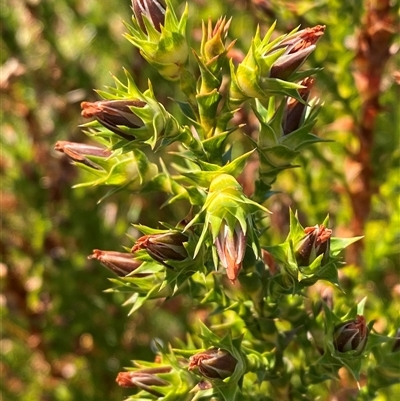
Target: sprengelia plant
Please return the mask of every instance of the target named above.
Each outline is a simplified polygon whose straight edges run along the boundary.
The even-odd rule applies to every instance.
[[[290,231],[282,244],[267,243],[265,234],[269,220],[268,200],[273,195],[272,186],[283,170],[292,168],[295,159],[303,150],[325,140],[311,133],[321,102],[311,96],[316,70],[304,68],[308,57],[323,38],[325,26],[319,25],[277,35],[274,25],[266,29],[257,28],[248,49],[241,58],[232,56],[236,42],[229,37],[229,26],[235,22],[224,15],[216,21],[202,22],[202,40],[195,49],[187,30],[189,4],[179,16],[170,0],[164,5],[158,0],[132,0],[133,16],[125,37],[137,48],[141,55],[181,97],[173,114],[158,99],[157,88],[149,81],[145,91],[139,90],[138,79],[125,70],[125,81],[115,79],[115,87],[99,92],[100,100],[82,103],[82,116],[90,120],[83,128],[98,146],[63,141],[56,144],[56,149],[70,158],[73,163],[93,174],[93,180],[80,186],[105,185],[111,187],[108,196],[122,189],[134,193],[166,192],[169,197],[164,207],[169,207],[178,200],[187,204],[187,218],[182,221],[167,221],[157,228],[135,225],[143,235],[135,240],[130,250],[94,250],[90,258],[97,259],[115,274],[113,291],[130,291],[131,315],[146,302],[188,296],[193,307],[208,311],[208,319],[195,324],[187,334],[186,341],[159,347],[155,361],[134,361],[134,366],[118,374],[117,385],[132,388],[131,400],[295,400],[314,399],[318,386],[338,378],[338,371],[344,367],[359,382],[363,360],[379,342],[373,335],[363,315],[364,300],[345,316],[342,310],[335,314],[332,300],[308,298],[308,290],[320,280],[340,292],[338,269],[342,264],[340,251],[360,238],[343,239],[334,237],[328,218],[312,227],[302,227],[296,213],[290,211]],[[258,120],[258,134],[253,137],[247,136],[235,116],[244,109]],[[251,161],[257,163],[253,193],[245,193],[239,177]],[[172,150],[179,163],[165,165],[161,158]],[[246,145],[235,149],[232,133],[239,134]],[[147,152],[157,152],[160,164],[149,161]],[[380,374],[390,383],[390,376],[382,370]],[[162,93],[164,99],[173,94]]]

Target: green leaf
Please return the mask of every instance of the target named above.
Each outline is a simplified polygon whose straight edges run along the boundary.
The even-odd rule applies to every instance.
[[[332,237],[330,240],[330,252],[332,256],[336,256],[339,255],[341,251],[350,245],[364,238],[363,236],[357,236],[359,237],[347,238],[342,238]]]
[[[223,174],[231,175],[235,177],[239,175],[242,171],[248,158],[254,151],[250,151],[240,156],[231,162],[222,167],[215,165],[215,170],[211,171],[194,171],[186,169],[176,164],[172,165],[181,173],[183,179],[188,179],[194,184],[196,184],[204,188],[208,188],[213,180]],[[209,169],[211,168],[211,164],[203,164]],[[192,160],[193,162],[197,162],[196,160]],[[183,155],[182,157],[188,157]]]

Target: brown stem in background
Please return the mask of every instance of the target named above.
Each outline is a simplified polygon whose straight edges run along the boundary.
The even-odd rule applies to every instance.
[[[354,133],[359,140],[359,148],[347,161],[348,165],[347,171],[352,171],[352,177],[347,176],[350,199],[353,211],[353,217],[351,223],[352,235],[363,235],[365,224],[370,212],[372,196],[376,191],[372,184],[373,178],[373,170],[371,156],[374,144],[374,132],[376,119],[381,110],[379,100],[381,93],[381,84],[386,63],[390,57],[390,47],[395,33],[394,22],[394,10],[389,0],[365,0],[365,6],[366,12],[365,19],[362,29],[358,36],[358,48],[354,63],[355,69],[353,73],[358,90],[362,101],[361,112],[358,123],[356,123]],[[363,244],[360,240],[348,249],[347,262],[359,265]]]

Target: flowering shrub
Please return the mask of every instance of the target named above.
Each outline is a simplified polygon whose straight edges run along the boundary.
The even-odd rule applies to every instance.
[[[130,315],[153,300],[187,299],[198,314],[197,320],[189,325],[186,338],[169,345],[158,343],[155,361],[134,361],[134,366],[118,374],[117,385],[134,388],[131,399],[198,400],[313,399],[327,381],[336,379],[344,367],[361,387],[364,360],[373,356],[378,360],[377,366],[369,368],[368,379],[360,392],[361,396],[372,397],[379,387],[396,383],[396,362],[384,348],[394,340],[370,332],[373,324],[364,318],[365,298],[346,311],[333,309],[334,296],[311,291],[322,280],[325,288],[341,291],[338,269],[343,265],[342,251],[362,237],[335,238],[328,218],[312,227],[302,227],[297,212],[290,211],[290,226],[286,240],[279,244],[270,243],[265,234],[269,226],[268,202],[274,195],[273,186],[282,172],[294,167],[293,162],[306,150],[326,141],[311,132],[321,108],[321,102],[311,96],[316,69],[305,69],[305,63],[329,27],[318,25],[277,35],[274,23],[265,33],[258,27],[245,54],[237,56],[234,40],[229,40],[229,27],[236,22],[225,17],[203,24],[200,45],[193,50],[187,28],[189,5],[180,15],[169,0],[164,5],[155,0],[134,0],[132,21],[125,36],[160,75],[181,93],[173,113],[157,98],[161,95],[149,80],[145,91],[139,89],[139,77],[134,77],[125,69],[125,81],[115,78],[115,87],[98,92],[103,100],[82,103],[82,116],[93,120],[84,125],[86,133],[102,147],[62,141],[54,147],[95,177],[80,186],[112,186],[106,197],[125,189],[139,194],[164,193],[169,196],[163,207],[170,207],[179,201],[185,205],[186,216],[180,221],[159,222],[163,228],[135,226],[144,235],[134,240],[130,252],[94,250],[90,258],[97,259],[118,276],[111,279],[114,291],[129,293]],[[258,122],[257,135],[247,135],[235,118],[244,111]],[[244,177],[253,165],[253,191],[246,191]],[[169,151],[173,153],[174,163],[165,163]],[[154,162],[151,152],[158,154],[159,162]]]

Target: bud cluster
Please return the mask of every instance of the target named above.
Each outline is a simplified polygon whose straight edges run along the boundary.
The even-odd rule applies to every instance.
[[[331,374],[347,358],[359,357],[365,350],[369,332],[365,317],[358,309],[356,318],[334,326],[333,313],[320,297],[316,303],[309,288],[322,279],[340,288],[338,268],[342,263],[340,251],[360,238],[346,239],[335,238],[327,217],[322,223],[304,228],[290,209],[290,232],[283,243],[271,246],[265,221],[271,212],[262,204],[273,195],[271,187],[280,172],[293,167],[292,163],[306,147],[323,140],[310,132],[316,121],[320,104],[310,96],[315,80],[311,76],[316,70],[300,70],[324,34],[325,26],[318,25],[279,36],[274,35],[275,23],[262,38],[259,26],[244,57],[228,34],[232,20],[226,17],[203,24],[199,49],[190,51],[192,38],[186,31],[189,13],[187,3],[179,18],[169,0],[132,0],[133,17],[125,37],[168,85],[181,91],[172,104],[169,92],[161,103],[154,94],[163,86],[154,86],[149,79],[145,91],[126,70],[126,83],[114,77],[116,87],[97,92],[103,100],[81,102],[82,117],[90,121],[83,125],[87,134],[102,146],[62,141],[56,143],[55,149],[95,176],[95,180],[80,185],[108,185],[114,187],[106,196],[126,188],[132,197],[164,192],[166,199],[162,207],[176,206],[174,221],[159,222],[165,229],[157,229],[134,223],[134,228],[141,232],[128,252],[95,249],[88,258],[97,260],[117,276],[111,279],[116,289],[132,293],[125,304],[132,304],[132,313],[150,300],[157,300],[157,305],[179,294],[178,311],[189,320],[201,316],[213,330],[200,323],[200,332],[193,330],[180,350],[160,346],[158,358],[154,363],[138,363],[131,370],[119,373],[116,380],[119,386],[136,389],[131,399],[189,400],[196,391],[195,399],[245,400],[244,391],[249,391],[249,399],[260,399],[251,387],[270,388],[275,398],[292,398],[292,377],[304,387],[321,381],[332,362]],[[300,369],[284,355],[289,343],[315,338],[322,363]],[[257,121],[251,135],[245,135],[241,118],[248,111],[248,121]],[[319,341],[317,334],[322,332],[321,315],[325,320],[326,338]],[[188,303],[202,309],[188,312]],[[185,214],[185,220],[174,227],[175,222]],[[199,375],[206,379],[196,386]],[[399,349],[396,339],[392,352]],[[247,373],[251,379],[243,386]],[[333,294],[328,300],[333,306]]]

